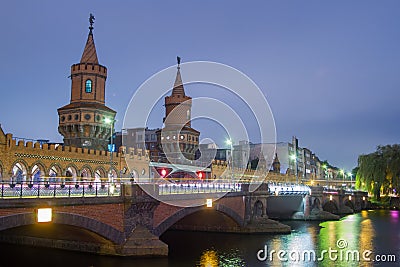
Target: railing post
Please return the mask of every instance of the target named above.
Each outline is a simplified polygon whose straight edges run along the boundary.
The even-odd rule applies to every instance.
[[[21,182],[20,186],[21,184],[20,189],[20,198],[22,198],[23,188],[23,181],[21,181]]]
[[[97,197],[98,183],[99,182],[95,182],[95,196]]]
[[[71,193],[71,184],[69,184],[69,190],[68,197],[70,197]]]
[[[85,188],[85,184],[83,181],[82,188],[82,197],[84,197]]]
[[[2,191],[1,196],[3,199],[4,195],[4,182],[2,182]]]
[[[56,190],[57,184],[56,183],[53,185],[54,187],[53,197],[57,196],[56,195]]]
[[[39,199],[40,195],[40,180],[38,183],[38,192],[37,196]]]

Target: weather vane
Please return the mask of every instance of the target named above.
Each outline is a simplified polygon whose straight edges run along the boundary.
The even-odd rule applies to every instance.
[[[89,21],[90,25],[89,30],[90,28],[90,33],[92,33],[93,27],[93,25],[95,18],[91,12],[90,14]]]
[[[178,67],[179,67],[181,60],[182,59],[178,56],[177,55],[177,59]]]

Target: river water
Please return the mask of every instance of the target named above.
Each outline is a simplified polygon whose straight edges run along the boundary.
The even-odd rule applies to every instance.
[[[50,249],[0,244],[1,261],[0,266],[42,266],[77,267],[81,266],[150,267],[173,267],[204,266],[211,267],[218,266],[222,267],[229,266],[360,266],[400,266],[400,211],[377,210],[363,212],[347,216],[338,221],[323,222],[295,221],[288,221],[282,222],[292,226],[292,233],[287,235],[271,235],[266,234],[248,235],[174,231],[168,231],[160,238],[169,245],[170,254],[169,258],[147,259],[136,259],[101,256]]]

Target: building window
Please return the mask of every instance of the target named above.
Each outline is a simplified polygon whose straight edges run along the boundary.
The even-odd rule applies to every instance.
[[[91,93],[92,91],[92,82],[89,78],[88,80],[86,80],[85,92],[87,93]]]

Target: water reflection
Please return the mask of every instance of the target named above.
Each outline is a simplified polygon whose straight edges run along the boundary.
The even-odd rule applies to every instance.
[[[201,256],[200,261],[200,263],[196,266],[201,267],[233,267],[231,266],[239,267],[246,266],[245,262],[244,261],[240,256],[238,252],[234,251],[229,253],[217,253],[217,251],[211,250],[205,250]]]
[[[202,255],[201,255],[199,267],[218,267],[219,263],[218,256],[216,251],[207,250],[205,251],[204,251]]]
[[[293,230],[291,234],[285,235],[275,235],[267,234],[249,235],[172,231],[166,232],[161,238],[169,247],[169,257],[158,259],[140,259],[109,257],[84,254],[79,253],[30,247],[23,248],[16,246],[0,244],[0,251],[7,256],[2,258],[1,266],[49,266],[70,267],[105,266],[126,267],[130,266],[141,267],[180,267],[195,266],[199,267],[230,266],[248,266],[252,267],[267,266],[372,266],[374,262],[358,261],[345,261],[345,253],[341,260],[329,260],[329,255],[324,254],[324,260],[318,261],[322,251],[332,249],[340,251],[360,251],[369,250],[373,252],[370,257],[381,254],[394,254],[397,258],[397,267],[400,260],[400,211],[364,211],[358,214],[347,216],[338,221],[324,222],[323,223],[306,221],[288,221],[282,222],[290,225]],[[268,253],[275,249],[274,259],[257,260],[257,252],[265,247],[267,246]],[[303,258],[303,251],[315,251],[316,261]],[[277,257],[277,252],[281,250],[286,252],[286,260],[282,261]],[[338,240],[344,240],[346,246],[342,249],[338,248]],[[20,257],[22,250],[25,257]],[[379,266],[390,266],[386,263]]]
[[[327,266],[333,263],[337,266],[359,266],[361,261],[363,266],[372,266],[372,264],[365,261],[362,256],[365,251],[369,250],[373,251],[372,241],[375,235],[375,231],[366,212],[362,212],[361,214],[350,215],[339,221],[335,221],[325,222],[320,224],[322,228],[319,235],[318,251],[321,256],[324,251],[337,251],[329,256],[327,252],[321,263],[321,266]]]

